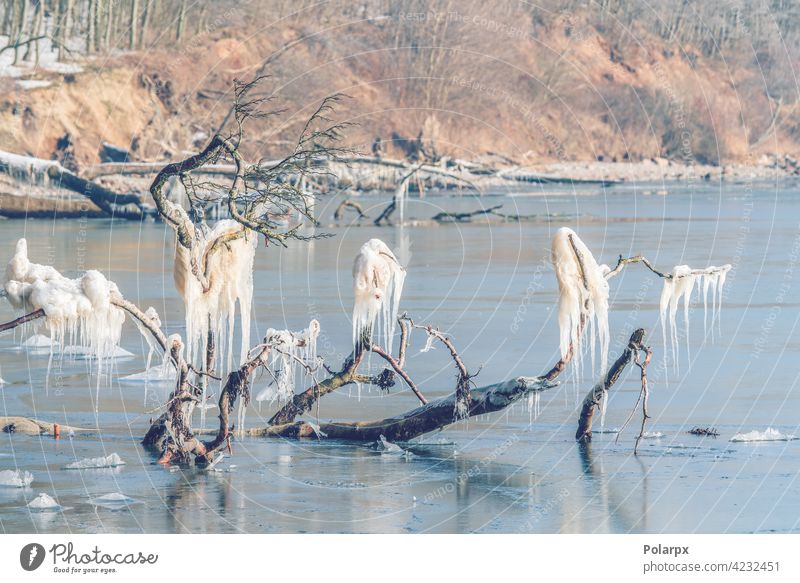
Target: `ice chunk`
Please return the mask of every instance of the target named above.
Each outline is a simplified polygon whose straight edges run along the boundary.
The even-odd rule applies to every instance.
[[[91,505],[114,509],[121,509],[136,504],[143,503],[142,501],[129,497],[121,493],[117,492],[115,493],[110,493],[90,500]]]
[[[34,477],[30,472],[22,470],[4,470],[0,472],[0,487],[27,488],[33,481]]]
[[[790,441],[798,439],[795,435],[785,434],[773,428],[768,428],[764,431],[755,430],[745,433],[737,433],[729,440],[732,442],[751,442],[774,441]]]
[[[389,442],[383,435],[379,435],[379,439],[376,443],[377,449],[383,453],[390,454],[404,454],[405,450],[396,444]]]
[[[177,378],[177,373],[174,367],[154,366],[140,372],[124,376],[118,379],[121,383],[160,383],[171,384],[175,382]]]
[[[44,512],[57,512],[65,509],[52,497],[45,493],[41,493],[26,506],[32,510]]]
[[[52,339],[48,336],[40,334],[34,334],[29,338],[22,343],[21,347],[25,349],[49,349],[52,344]]]
[[[125,465],[126,462],[123,461],[117,453],[113,453],[105,457],[87,458],[69,464],[62,469],[69,470],[97,469],[100,468],[110,468]]]

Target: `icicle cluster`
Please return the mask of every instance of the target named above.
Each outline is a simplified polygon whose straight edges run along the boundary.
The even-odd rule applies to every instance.
[[[270,383],[254,398],[258,402],[278,402],[281,406],[293,398],[297,381],[301,381],[307,371],[317,369],[317,357],[316,346],[320,330],[320,326],[317,320],[312,320],[306,330],[294,332],[283,330],[268,329],[264,344],[270,347],[267,366],[272,375]],[[264,345],[261,345],[254,350],[260,350]]]
[[[201,270],[204,257],[219,238],[241,231],[243,226],[232,220],[220,220],[211,230],[199,228],[195,230],[195,243],[191,253],[177,243],[173,275],[176,287],[184,301],[186,312],[186,358],[190,363],[199,358],[204,362],[209,330],[214,335],[217,351],[217,360],[222,364],[216,370],[223,376],[246,359],[250,341],[250,318],[253,290],[253,264],[258,237],[252,233],[219,244],[208,256],[209,289],[205,292],[200,281],[192,272],[192,260]],[[241,342],[238,362],[234,362],[233,347],[236,308],[237,302],[239,307],[239,323],[241,330]]]
[[[27,241],[23,238],[17,242],[15,252],[6,269],[4,286],[9,302],[16,308],[31,311],[42,309],[46,315],[44,321],[52,337],[51,351],[57,347],[63,350],[66,344],[75,345],[88,349],[89,354],[97,360],[99,370],[104,360],[113,356],[119,348],[122,326],[125,319],[124,311],[110,303],[111,293],[119,294],[116,284],[107,280],[100,272],[91,270],[75,280],[64,277],[55,268],[30,262],[28,258]]]
[[[391,353],[394,333],[399,305],[406,274],[405,270],[385,243],[378,239],[371,239],[362,246],[354,261],[353,270],[353,289],[354,297],[353,320],[353,339],[356,349],[365,338],[371,341],[374,336],[376,324],[382,334],[384,347]]]
[[[693,289],[698,288],[698,295],[702,294],[704,313],[704,331],[708,331],[708,298],[710,290],[712,300],[711,331],[713,336],[714,326],[720,327],[723,289],[731,265],[727,264],[720,267],[712,266],[702,269],[693,269],[686,265],[674,266],[671,279],[665,277],[659,306],[660,320],[664,345],[666,350],[668,334],[674,367],[678,366],[680,344],[676,321],[679,302],[683,298],[683,312],[687,347],[689,340],[689,311]]]
[[[595,350],[597,340],[600,345],[600,374],[605,372],[607,365],[609,339],[608,306],[609,288],[604,276],[608,271],[608,265],[598,265],[590,250],[570,228],[559,228],[552,240],[551,253],[559,288],[558,319],[560,331],[560,350],[562,358],[566,358],[572,346],[573,353],[572,361],[576,370],[580,370],[584,330],[587,326],[591,348],[592,366],[595,369]],[[574,248],[573,243],[581,257],[580,262]],[[581,266],[581,260],[585,271]]]

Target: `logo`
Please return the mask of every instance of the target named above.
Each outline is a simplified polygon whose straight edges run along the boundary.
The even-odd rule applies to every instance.
[[[37,543],[30,543],[23,547],[20,553],[20,563],[23,569],[27,571],[33,571],[40,567],[45,558],[45,550],[43,546]]]

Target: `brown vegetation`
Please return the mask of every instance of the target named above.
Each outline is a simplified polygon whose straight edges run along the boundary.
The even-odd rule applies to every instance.
[[[285,123],[260,135],[246,155],[251,159],[280,154],[324,96],[341,91],[353,97],[339,111],[359,126],[349,133],[349,142],[367,152],[378,135],[386,155],[405,156],[408,144],[420,144],[428,154],[473,159],[490,156],[528,164],[548,161],[669,159],[696,163],[757,162],[762,153],[800,153],[800,125],[790,73],[798,57],[797,2],[763,2],[756,8],[737,1],[719,5],[671,0],[649,8],[635,1],[605,0],[589,4],[560,0],[534,4],[399,0],[317,4],[264,0],[240,3],[80,0],[18,0],[6,3],[0,24],[11,45],[44,36],[57,41],[70,35],[86,41],[62,57],[82,64],[85,72],[75,75],[37,74],[54,82],[49,88],[23,90],[9,78],[0,85],[0,139],[7,150],[50,158],[58,139],[70,133],[79,165],[96,162],[103,141],[131,149],[135,160],[165,160],[196,148],[199,133],[218,126],[226,116],[233,78],[250,79],[266,66],[281,107],[286,107]],[[9,48],[21,60],[38,58],[30,49],[45,39]],[[41,9],[49,17],[40,22],[33,16]],[[20,25],[24,5],[28,24]]]

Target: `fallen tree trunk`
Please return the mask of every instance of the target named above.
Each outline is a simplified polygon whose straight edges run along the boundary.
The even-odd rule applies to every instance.
[[[63,188],[85,196],[104,212],[110,216],[131,219],[140,219],[147,213],[139,196],[131,194],[121,194],[110,190],[100,185],[80,177],[67,169],[56,161],[42,159],[0,151],[0,171],[18,180],[25,180],[36,183],[43,184],[49,183],[58,188]],[[133,211],[118,207],[124,205],[135,205],[137,210]]]
[[[361,422],[330,422],[317,425],[303,421],[248,430],[246,434],[251,436],[292,438],[319,437],[364,442],[378,441],[381,436],[391,442],[405,442],[430,432],[439,430],[459,420],[455,413],[456,409],[457,395],[455,392],[445,397],[441,398],[397,416],[375,421]],[[521,377],[514,379],[470,390],[467,418],[500,411],[531,393],[543,391],[555,387],[559,383],[550,381],[542,377]]]

